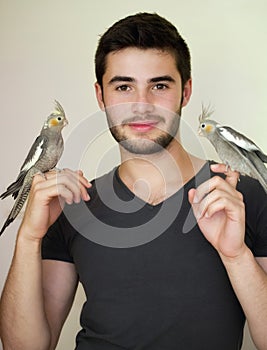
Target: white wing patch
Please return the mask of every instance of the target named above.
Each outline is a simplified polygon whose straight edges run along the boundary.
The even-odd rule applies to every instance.
[[[248,151],[259,151],[259,149],[253,142],[243,135],[240,134],[236,132],[232,129],[233,133],[225,128],[224,127],[220,127],[218,128],[221,135],[228,141],[233,143],[239,147],[244,149]]]
[[[22,171],[26,171],[30,169],[36,163],[40,157],[40,156],[43,151],[42,147],[44,143],[44,142],[43,138],[39,144],[38,144],[32,157],[24,166],[21,170]]]

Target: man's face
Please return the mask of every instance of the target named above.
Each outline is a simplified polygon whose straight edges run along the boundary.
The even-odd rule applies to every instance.
[[[102,109],[105,109],[110,129],[113,136],[120,145],[131,153],[144,154],[151,154],[159,151],[167,147],[178,133],[181,110],[182,106],[186,106],[191,94],[191,81],[187,81],[183,93],[181,83],[181,78],[179,72],[177,71],[175,59],[169,52],[152,49],[148,49],[144,50],[135,48],[128,48],[117,52],[111,53],[107,56],[106,67],[106,71],[103,77],[103,92],[98,84],[96,84],[96,91],[99,104]]]

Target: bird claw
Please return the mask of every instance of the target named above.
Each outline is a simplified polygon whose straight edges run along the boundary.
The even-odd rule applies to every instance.
[[[40,171],[36,172],[34,175],[34,176],[37,175],[41,175],[46,181],[47,179],[47,178],[45,174],[46,173],[44,173]]]
[[[65,169],[59,169],[61,168],[53,167],[55,168],[51,169],[51,171],[54,171],[59,173],[63,171]]]
[[[226,176],[227,174],[229,169],[234,172],[237,170],[231,168],[229,165],[230,164],[225,164],[226,168],[226,169],[224,173]],[[239,183],[240,181],[240,173],[237,180]]]

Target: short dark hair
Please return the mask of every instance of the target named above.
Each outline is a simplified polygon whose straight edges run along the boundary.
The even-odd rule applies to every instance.
[[[134,47],[142,49],[148,49],[153,48],[172,53],[175,57],[177,69],[181,76],[182,84],[182,88],[184,88],[184,84],[191,78],[191,72],[190,53],[187,44],[178,32],[175,26],[170,23],[169,21],[155,13],[137,13],[137,14],[129,16],[118,21],[109,28],[100,38],[95,56],[95,72],[97,81],[103,89],[102,80],[103,76],[106,70],[106,57],[109,53],[118,51],[128,47]]]

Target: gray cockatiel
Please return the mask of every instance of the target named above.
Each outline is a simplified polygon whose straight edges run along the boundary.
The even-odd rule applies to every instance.
[[[209,118],[212,113],[207,110],[208,109],[203,108],[202,113],[199,117],[199,134],[207,138],[215,148],[222,162],[228,166],[233,170],[239,172],[243,175],[247,175],[259,181],[267,194],[267,169],[263,163],[267,163],[267,155],[263,153],[261,149],[252,141],[245,136],[230,127],[221,125]]]
[[[31,148],[20,170],[20,172],[15,182],[10,185],[4,193],[0,195],[0,198],[3,199],[10,195],[12,195],[16,201],[11,211],[0,232],[0,236],[4,232],[5,228],[16,218],[23,206],[26,200],[32,184],[33,176],[37,173],[44,173],[54,168],[58,162],[62,154],[64,148],[64,144],[61,132],[64,127],[68,122],[63,109],[59,102],[55,101],[55,109],[48,117],[43,126],[39,135],[36,139]]]

